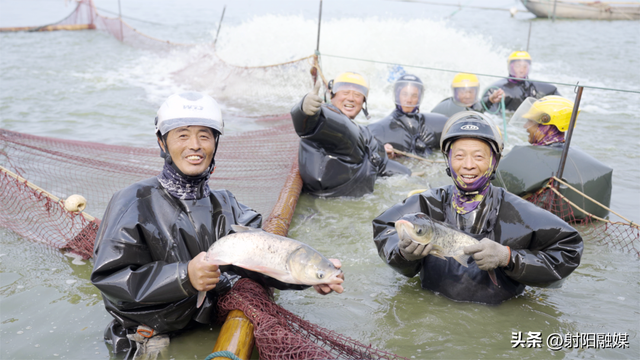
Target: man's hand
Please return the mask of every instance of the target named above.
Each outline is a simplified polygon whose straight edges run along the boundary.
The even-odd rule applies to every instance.
[[[343,287],[340,282],[340,284],[326,284],[314,285],[313,287],[319,294],[324,295],[328,294],[334,291],[340,294],[344,291]],[[333,263],[336,268],[341,269],[341,262],[336,259],[328,259]],[[344,272],[337,276],[340,277],[344,282]]]
[[[218,265],[212,264],[205,260],[206,252],[201,252],[188,263],[188,274],[191,285],[198,291],[208,291],[214,289],[219,281],[221,274]]]
[[[302,106],[303,111],[306,115],[311,116],[317,113],[320,109],[322,103],[322,99],[318,95],[321,84],[321,80],[317,80],[312,91],[306,95],[303,101]]]
[[[385,151],[387,155],[388,158],[391,159],[395,158],[396,154],[395,155],[394,149],[392,145],[388,143],[384,144]]]
[[[414,261],[419,260],[425,257],[430,253],[433,248],[432,244],[420,244],[409,239],[401,239],[398,244],[401,255],[408,261]]]
[[[489,100],[494,104],[498,102],[504,97],[504,91],[501,89],[499,89],[495,91],[489,96]]]
[[[477,244],[468,246],[463,249],[465,254],[472,255],[476,263],[481,270],[489,271],[499,267],[504,267],[508,265],[510,258],[510,248],[488,238],[485,238]]]

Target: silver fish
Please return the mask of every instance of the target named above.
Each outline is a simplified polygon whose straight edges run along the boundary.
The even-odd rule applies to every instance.
[[[249,270],[264,274],[285,283],[304,285],[337,284],[344,282],[338,276],[343,272],[334,266],[334,264],[314,249],[304,243],[285,237],[272,234],[259,229],[238,225],[230,225],[235,232],[219,239],[209,248],[205,260],[218,265],[234,265]],[[206,292],[202,291],[198,295],[197,307],[200,307],[205,297]]]
[[[467,263],[470,256],[465,254],[463,250],[465,247],[479,243],[478,240],[462,232],[458,229],[449,224],[435,220],[422,213],[417,213],[413,214],[407,214],[395,222],[395,227],[399,237],[401,240],[408,239],[421,244],[432,244],[433,248],[429,254],[446,260],[446,257],[451,257],[463,266],[468,267]],[[494,284],[498,286],[495,272],[491,269],[489,276]]]

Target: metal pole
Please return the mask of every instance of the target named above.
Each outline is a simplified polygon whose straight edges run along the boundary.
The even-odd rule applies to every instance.
[[[319,9],[318,31],[317,34],[317,41],[316,54],[317,56],[319,52],[320,36],[321,25],[322,9],[322,0],[320,0]]]
[[[224,16],[226,9],[226,4],[223,8],[223,10],[219,24],[217,31],[216,36],[214,40],[213,46],[215,47],[217,41],[221,26]]]
[[[123,32],[122,16],[121,13],[121,5],[120,0],[118,0],[119,14],[120,27],[121,33],[121,39],[119,39],[123,42],[124,41]]]
[[[556,16],[556,12],[557,0],[554,0],[554,4],[553,11],[552,21],[555,22]]]
[[[526,49],[525,51],[529,52],[529,47],[531,32],[532,26],[532,22],[529,23],[529,28],[527,42]]]
[[[565,141],[565,145],[562,154],[559,166],[556,177],[562,179],[564,169],[569,149],[573,131],[578,112],[580,102],[583,90],[584,87],[578,86],[576,97],[573,109],[571,116],[569,128],[567,134]]]

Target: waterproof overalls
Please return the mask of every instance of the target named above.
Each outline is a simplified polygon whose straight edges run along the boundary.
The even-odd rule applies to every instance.
[[[420,273],[421,287],[443,295],[451,300],[492,304],[499,304],[506,300],[523,293],[525,285],[541,287],[559,287],[564,279],[578,267],[583,249],[583,241],[578,232],[556,216],[498,187],[490,186],[490,190],[475,210],[468,214],[458,215],[451,205],[454,186],[450,185],[412,196],[390,208],[373,220],[374,240],[381,258],[396,271],[410,278]],[[398,247],[399,240],[394,223],[405,214],[422,212],[434,219],[448,223],[477,239],[489,238],[511,248],[511,256],[507,267],[495,269],[498,285],[493,284],[487,271],[480,270],[471,256],[466,269],[451,257],[445,260],[429,255],[417,261],[408,261],[401,254]]]
[[[515,111],[527,97],[533,97],[539,99],[548,95],[560,95],[557,89],[554,85],[547,83],[529,81],[528,80],[513,82],[508,79],[501,79],[490,86],[501,88],[504,92],[505,111]],[[490,104],[489,97],[491,93],[486,91],[481,101],[483,101],[488,105]],[[495,113],[499,108],[500,102],[491,105],[490,111]]]
[[[396,109],[388,116],[367,126],[372,134],[383,144],[390,143],[395,149],[421,156],[427,155],[440,148],[440,137],[447,117],[438,114],[404,113],[403,111]]]
[[[236,224],[259,228],[262,221],[261,215],[244,205],[240,204],[230,192],[223,190],[212,190],[210,196],[195,200],[180,200],[170,195],[155,177],[134,184],[114,194],[108,205],[97,235],[94,250],[94,266],[90,281],[102,292],[106,310],[115,318],[105,329],[105,340],[112,345],[114,354],[123,354],[134,348],[127,338],[140,324],[153,328],[156,334],[173,333],[199,323],[208,324],[217,320],[215,304],[219,295],[231,287],[229,279],[234,274],[252,278],[263,285],[283,289],[304,289],[304,286],[285,284],[269,277],[232,266],[221,266],[221,281],[207,296],[201,307],[197,308],[196,303],[198,291],[192,286],[188,277],[188,262],[202,251],[206,251],[218,239],[232,232],[230,226]]]
[[[450,97],[443,100],[434,107],[431,111],[431,113],[436,113],[441,114],[448,118],[455,114],[459,112],[466,111],[472,111],[481,112],[481,113],[485,111],[481,102],[479,101],[475,102],[472,106],[468,107],[464,107],[459,105],[454,102],[453,97]],[[491,108],[492,104],[487,97],[485,104],[486,108]]]
[[[303,181],[303,191],[316,196],[332,197],[345,196],[357,197],[373,192],[375,180],[380,176],[389,176],[397,174],[411,175],[411,170],[398,162],[388,159],[384,148],[366,127],[360,126],[346,116],[336,107],[330,104],[323,104],[318,112],[311,116],[305,114],[302,109],[302,101],[293,107],[291,115],[295,130],[301,140],[298,157],[300,175]]]

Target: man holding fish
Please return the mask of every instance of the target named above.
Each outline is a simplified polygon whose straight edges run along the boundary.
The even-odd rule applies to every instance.
[[[412,277],[420,272],[421,286],[453,300],[491,304],[497,304],[523,293],[526,285],[542,287],[559,287],[565,278],[578,267],[583,249],[583,241],[578,232],[558,217],[490,183],[502,155],[503,143],[499,130],[485,115],[471,111],[456,113],[445,124],[441,139],[441,149],[448,165],[446,172],[452,177],[454,184],[416,194],[395,205],[373,220],[374,238],[380,257],[401,274]]]
[[[220,108],[216,101],[207,95],[192,91],[171,95],[161,106],[156,117],[156,136],[166,165],[158,176],[136,183],[114,194],[107,208],[98,232],[94,248],[94,266],[90,281],[102,292],[106,310],[115,318],[105,329],[105,339],[115,354],[129,358],[151,349],[169,345],[169,335],[200,323],[209,324],[217,319],[215,306],[218,298],[226,293],[238,277],[248,277],[265,286],[281,289],[303,289],[313,285],[318,293],[342,292],[343,277],[338,259],[328,260],[307,245],[261,231],[262,216],[239,201],[227,190],[211,190],[208,185],[209,178],[215,167],[215,156],[223,130],[223,121]]]

